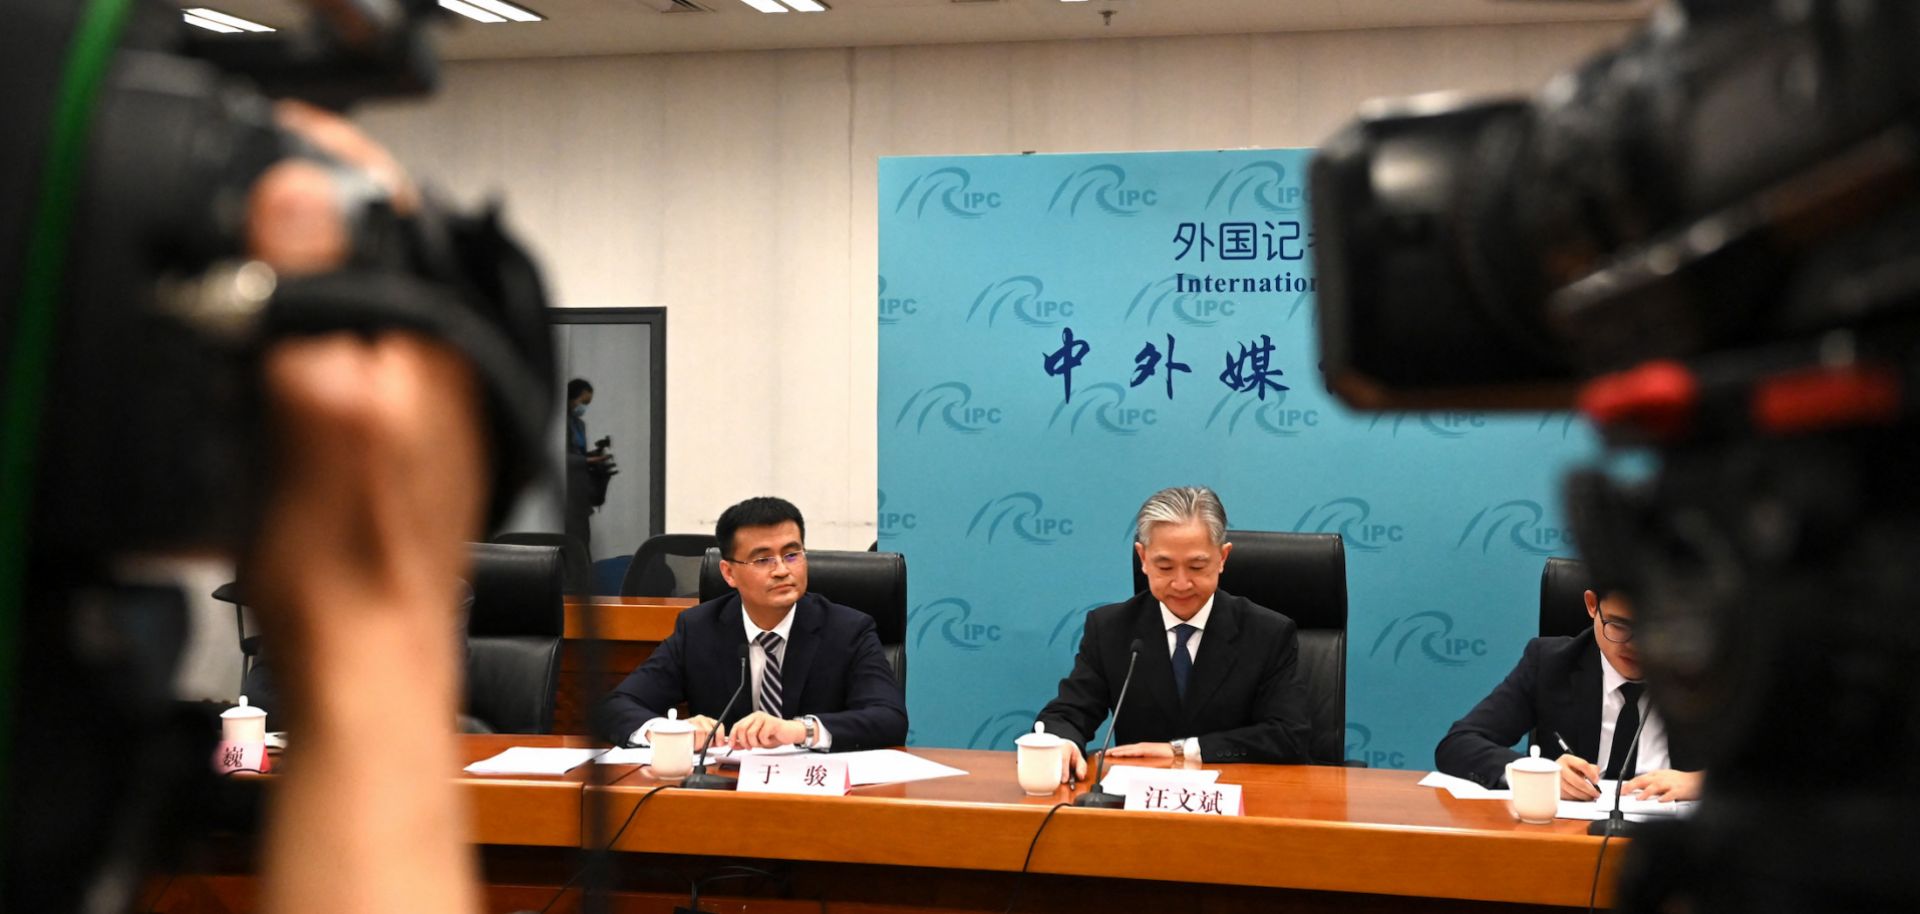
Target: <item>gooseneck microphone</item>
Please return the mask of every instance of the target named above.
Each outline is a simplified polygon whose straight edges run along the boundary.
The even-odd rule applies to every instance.
[[[1118,718],[1139,655],[1143,649],[1142,639],[1135,638],[1129,646],[1130,656],[1126,675],[1115,703],[1109,724],[1109,730],[1100,754],[1100,758],[1090,790],[1074,800],[1074,806],[1092,808],[1123,808],[1125,803],[1124,795],[1105,792],[1102,785],[1107,750],[1111,748],[1117,726]]]
[[[738,650],[740,669],[739,685],[717,718],[715,727],[709,732],[700,750],[695,768],[679,785],[684,788],[710,790],[737,790],[738,783],[736,779],[708,773],[708,751],[715,736],[750,681],[749,658],[749,645],[741,644]]]
[[[1626,757],[1620,763],[1620,777],[1616,780],[1615,801],[1613,808],[1607,819],[1593,821],[1588,828],[1588,835],[1593,836],[1624,836],[1629,832],[1632,824],[1625,820],[1621,808],[1621,797],[1624,783],[1632,774],[1626,763],[1634,760],[1638,740],[1650,714],[1650,708],[1648,713],[1640,714],[1633,736],[1626,751]]]

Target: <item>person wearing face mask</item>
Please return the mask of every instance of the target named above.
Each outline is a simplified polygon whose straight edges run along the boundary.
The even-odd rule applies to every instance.
[[[596,505],[604,502],[605,479],[612,474],[603,471],[610,465],[611,456],[602,449],[589,449],[587,429],[584,416],[594,397],[594,387],[584,378],[573,378],[567,384],[566,451],[565,534],[575,538],[591,552],[589,519]]]

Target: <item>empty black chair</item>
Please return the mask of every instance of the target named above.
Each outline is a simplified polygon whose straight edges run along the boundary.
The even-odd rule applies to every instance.
[[[627,569],[620,592],[624,596],[649,596],[692,597],[701,592],[702,559],[707,550],[717,546],[716,537],[710,534],[661,534],[648,539],[639,547]]]
[[[558,547],[496,544],[472,544],[474,601],[468,621],[467,713],[499,733],[550,733],[564,625],[561,555]]]
[[[592,579],[590,559],[587,547],[576,538],[563,533],[522,531],[502,533],[492,538],[493,543],[516,545],[551,546],[560,548],[563,565],[563,587],[566,594],[583,595],[592,593]]]
[[[897,553],[857,551],[807,550],[808,591],[831,601],[866,613],[874,618],[878,638],[903,692],[906,688],[907,662],[905,643],[907,616],[907,574],[904,556]],[[732,592],[720,572],[718,547],[707,550],[700,568],[699,599],[704,602]]]
[[[1539,632],[1540,636],[1568,636],[1577,635],[1591,627],[1592,621],[1586,610],[1584,592],[1592,588],[1591,577],[1583,561],[1569,558],[1551,557],[1546,560],[1542,573],[1540,591]]]
[[[1226,533],[1232,549],[1218,588],[1290,617],[1298,627],[1300,676],[1305,687],[1311,728],[1309,754],[1314,764],[1345,765],[1346,648],[1348,619],[1348,594],[1343,540],[1340,535],[1238,530]],[[1149,585],[1136,557],[1131,558],[1136,592],[1146,591]]]

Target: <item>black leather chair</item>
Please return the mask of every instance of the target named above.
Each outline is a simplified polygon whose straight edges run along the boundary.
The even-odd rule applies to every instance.
[[[563,533],[522,531],[501,533],[492,539],[492,543],[515,545],[551,546],[560,548],[563,565],[563,587],[566,594],[583,595],[592,593],[592,572],[588,548],[578,539]]]
[[[564,622],[561,555],[558,547],[497,544],[472,544],[474,602],[468,621],[468,650],[466,696],[467,713],[498,733],[549,733],[551,729]]]
[[[650,596],[691,597],[701,592],[702,560],[707,550],[717,546],[716,537],[710,534],[662,534],[648,538],[638,549],[629,565],[621,587],[621,596]]]
[[[1306,689],[1311,731],[1309,753],[1314,764],[1345,765],[1346,650],[1348,619],[1348,594],[1343,540],[1340,535],[1240,530],[1227,533],[1232,550],[1218,588],[1289,616],[1298,626],[1300,674]],[[1137,558],[1129,554],[1136,594],[1149,588]]]
[[[907,683],[907,659],[905,645],[907,621],[907,573],[904,555],[886,552],[813,550],[806,551],[808,571],[808,590],[834,602],[866,613],[874,618],[879,640],[903,693]],[[720,556],[717,547],[707,550],[700,568],[699,599],[704,602],[732,592],[721,575],[719,566]]]
[[[1546,560],[1542,573],[1540,589],[1539,634],[1543,636],[1568,636],[1577,635],[1591,627],[1592,621],[1586,610],[1584,592],[1592,588],[1591,577],[1583,561],[1569,558],[1551,557]]]

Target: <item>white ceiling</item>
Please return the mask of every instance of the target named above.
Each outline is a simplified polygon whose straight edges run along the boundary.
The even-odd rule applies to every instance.
[[[709,12],[658,12],[672,0],[519,0],[548,19],[541,23],[485,25],[457,18],[445,33],[445,57],[456,59],[576,56],[700,51],[1138,37],[1595,20],[1644,19],[1655,0],[1085,0],[824,0],[833,9],[824,13],[763,14],[736,0],[691,0]],[[182,5],[203,5],[277,26],[298,23],[304,6],[296,0],[181,0]],[[1103,11],[1113,11],[1110,23],[1102,20]]]

